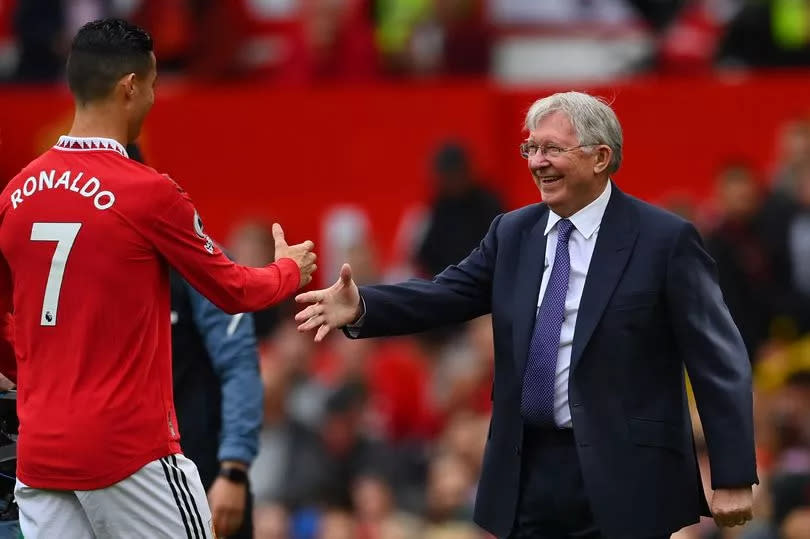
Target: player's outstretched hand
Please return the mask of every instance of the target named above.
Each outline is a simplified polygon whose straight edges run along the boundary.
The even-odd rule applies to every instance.
[[[303,332],[318,328],[314,340],[319,343],[328,333],[332,328],[339,328],[357,321],[362,313],[359,291],[352,278],[351,268],[349,264],[343,264],[338,280],[329,288],[302,293],[295,297],[296,302],[310,305],[295,315],[295,320],[300,323],[298,330]]]
[[[312,251],[314,248],[314,243],[309,240],[299,244],[291,245],[287,245],[284,235],[283,228],[277,223],[273,223],[272,229],[275,245],[275,262],[282,258],[290,258],[294,260],[299,267],[300,273],[299,289],[311,282],[312,278],[312,274],[317,268],[315,263],[316,255]]]

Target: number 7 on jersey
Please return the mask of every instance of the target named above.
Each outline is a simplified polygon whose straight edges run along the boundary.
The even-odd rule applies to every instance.
[[[67,260],[78,233],[81,227],[81,223],[39,223],[33,223],[30,240],[35,241],[53,241],[57,243],[52,259],[50,270],[45,288],[41,320],[41,326],[56,326],[59,296]]]

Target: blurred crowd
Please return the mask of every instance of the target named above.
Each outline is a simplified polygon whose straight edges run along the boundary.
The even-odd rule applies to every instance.
[[[441,76],[492,76],[505,81],[541,81],[607,78],[642,72],[700,73],[716,68],[810,66],[810,0],[449,0],[0,0],[0,80],[46,82],[60,78],[70,38],[84,22],[106,16],[122,16],[148,29],[156,40],[160,68],[162,72],[210,80],[250,78],[279,83],[307,83],[329,81],[364,81],[385,78]]]
[[[489,420],[493,365],[492,331],[489,317],[410,338],[352,341],[337,333],[317,347],[310,336],[297,333],[292,304],[258,315],[257,328],[261,336],[261,369],[266,395],[260,453],[251,470],[258,538],[484,538],[470,520]],[[810,118],[799,118],[786,124],[778,141],[779,159],[771,171],[756,171],[742,161],[732,161],[716,177],[716,195],[699,206],[684,198],[664,203],[699,225],[708,249],[717,262],[722,291],[748,347],[755,374],[756,429],[760,484],[755,490],[756,520],[747,527],[718,530],[710,519],[679,533],[679,539],[731,538],[766,539],[810,537]],[[342,261],[350,261],[359,284],[433,274],[464,257],[480,241],[493,217],[503,210],[497,194],[485,187],[463,145],[451,141],[438,148],[432,162],[435,195],[429,206],[412,211],[404,220],[397,241],[403,244],[403,255],[384,268],[377,259],[367,219],[357,207],[341,206],[325,216],[319,246],[328,283]],[[235,228],[230,239],[231,253],[240,261],[257,266],[272,261],[272,239],[265,223],[247,222]],[[711,497],[706,446],[696,409],[692,420],[707,493]]]

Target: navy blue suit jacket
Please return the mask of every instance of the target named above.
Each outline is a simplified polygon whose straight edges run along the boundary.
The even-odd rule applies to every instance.
[[[621,192],[614,187],[600,227],[580,304],[573,343],[569,383],[569,399],[573,428],[586,491],[598,526],[608,538],[642,538],[672,532],[709,514],[696,461],[685,387],[684,365],[694,390],[708,446],[713,488],[746,486],[757,482],[753,434],[751,372],[746,350],[718,287],[715,266],[694,227],[680,218]],[[414,279],[401,284],[360,287],[367,311],[358,337],[407,334],[492,313],[495,351],[493,410],[475,508],[475,522],[499,537],[508,535],[515,519],[520,477],[523,422],[520,412],[521,387],[544,265],[548,207],[541,202],[497,217],[479,247],[457,265],[449,267],[431,281]]]

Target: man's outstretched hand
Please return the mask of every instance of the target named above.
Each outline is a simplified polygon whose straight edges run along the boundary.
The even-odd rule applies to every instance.
[[[338,280],[329,288],[302,293],[295,297],[296,302],[310,305],[295,315],[295,320],[300,323],[298,330],[303,332],[317,328],[315,341],[320,343],[332,328],[339,328],[357,321],[362,314],[359,291],[352,278],[351,268],[349,264],[343,264]]]
[[[287,245],[284,235],[283,228],[277,223],[272,224],[272,232],[275,244],[275,261],[285,258],[289,258],[295,261],[299,268],[300,274],[299,289],[310,283],[312,279],[312,274],[317,268],[315,263],[316,255],[312,251],[314,248],[314,243],[309,240],[299,244],[291,245]]]

